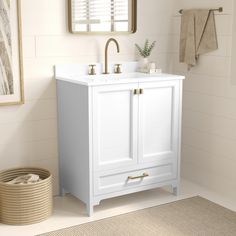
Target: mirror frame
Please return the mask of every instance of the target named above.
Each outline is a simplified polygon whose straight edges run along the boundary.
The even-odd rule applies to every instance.
[[[102,35],[108,34],[115,35],[130,34],[134,34],[137,30],[137,0],[131,0],[132,2],[132,21],[131,30],[126,32],[119,31],[115,32],[100,31],[96,32],[79,32],[73,31],[72,26],[72,0],[68,0],[68,20],[69,32],[73,34],[90,35],[99,35],[104,34]]]

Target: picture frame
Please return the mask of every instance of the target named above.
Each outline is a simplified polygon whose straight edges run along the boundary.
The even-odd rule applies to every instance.
[[[1,0],[0,3],[0,106],[17,105],[24,103],[24,94],[23,71],[23,66],[22,43],[22,37],[21,14],[21,0]]]

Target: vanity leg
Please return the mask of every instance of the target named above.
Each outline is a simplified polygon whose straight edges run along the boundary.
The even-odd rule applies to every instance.
[[[87,213],[89,217],[92,216],[93,212],[93,205],[88,203],[89,204],[86,204]]]
[[[60,187],[60,196],[63,197],[65,196],[66,192],[64,188],[62,187]]]
[[[177,196],[180,194],[179,188],[178,184],[176,187],[176,185],[172,185],[172,190],[174,195]]]

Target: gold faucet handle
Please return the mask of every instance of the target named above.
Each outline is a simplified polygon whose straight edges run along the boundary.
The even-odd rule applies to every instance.
[[[115,64],[115,68],[114,72],[117,73],[122,73],[121,68],[122,65],[120,64]]]
[[[96,75],[96,65],[94,64],[90,64],[89,67],[89,75]]]

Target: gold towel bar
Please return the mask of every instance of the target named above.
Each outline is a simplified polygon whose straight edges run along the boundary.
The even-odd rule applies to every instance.
[[[210,11],[216,11],[223,12],[223,7],[219,7],[221,8],[214,9],[210,9]],[[182,8],[179,12],[181,15],[183,11],[183,10]]]

